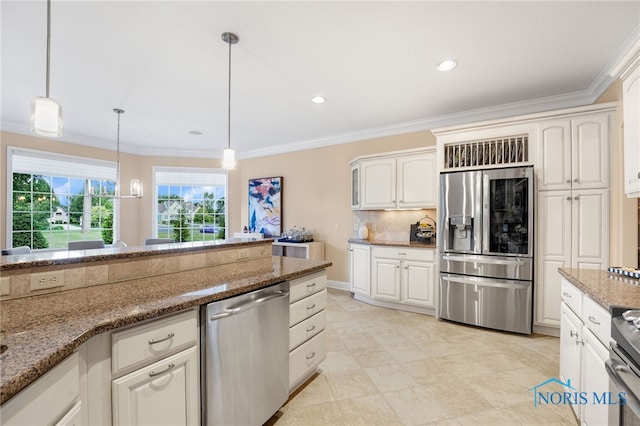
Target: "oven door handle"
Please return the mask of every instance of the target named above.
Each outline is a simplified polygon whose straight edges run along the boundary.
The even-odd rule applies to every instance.
[[[631,388],[625,381],[623,377],[623,374],[636,376],[625,364],[614,359],[610,359],[605,362],[606,370],[610,378],[616,386],[624,391],[626,403],[636,414],[640,415],[640,401]]]

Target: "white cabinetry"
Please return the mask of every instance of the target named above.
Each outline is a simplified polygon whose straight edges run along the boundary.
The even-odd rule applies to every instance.
[[[425,208],[437,207],[437,178],[434,149],[424,151],[398,152],[383,154],[373,157],[362,157],[352,161],[351,177],[352,185],[352,209],[376,210],[382,209]]]
[[[2,405],[2,424],[7,426],[20,425],[62,425],[83,424],[81,412],[82,402],[80,396],[80,356],[75,352],[36,381],[23,390],[17,395]]]
[[[350,264],[350,288],[351,292],[367,296],[371,296],[370,274],[371,270],[370,261],[370,246],[361,244],[349,244]]]
[[[560,267],[602,269],[608,267],[609,231],[609,176],[610,124],[613,119],[612,113],[607,111],[560,119],[542,121],[538,125],[538,182],[536,235],[536,326],[558,327],[561,321],[560,304],[560,278],[556,271]]]
[[[559,327],[560,319],[560,278],[557,272],[558,268],[563,267],[594,269],[605,269],[608,265],[608,249],[609,197],[608,190],[593,190],[561,191],[539,191],[537,199],[538,218],[536,252],[538,287],[536,305],[536,324]]]
[[[322,271],[290,281],[289,340],[289,390],[292,392],[314,374],[319,364],[326,356],[326,349],[325,330],[326,324],[327,282],[326,271]]]
[[[372,297],[376,299],[413,305],[435,308],[435,275],[434,250],[387,247],[374,247],[372,254],[373,258],[372,265]]]
[[[541,121],[538,126],[539,139],[537,144],[538,152],[538,190],[557,190],[595,188],[608,188],[609,181],[610,122],[613,114],[607,113],[597,113],[571,118]]]
[[[200,406],[199,385],[198,318],[196,309],[112,333],[112,372],[114,379],[112,383],[113,425],[158,424],[172,424],[195,425],[199,424],[199,410]]]
[[[636,64],[635,68],[623,75],[623,95],[624,155],[625,161],[624,165],[625,187],[625,191],[629,197],[640,197],[640,65]]]
[[[609,358],[608,351],[611,318],[607,311],[570,283],[566,279],[562,278],[561,290],[562,294],[560,340],[560,379],[572,387],[569,392],[583,392],[589,403],[571,406],[583,425],[599,425],[608,423],[608,404],[593,404],[593,399],[596,395],[600,397],[609,390],[609,379],[605,367],[605,361]]]

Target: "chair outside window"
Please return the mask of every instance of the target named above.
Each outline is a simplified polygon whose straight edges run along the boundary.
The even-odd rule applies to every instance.
[[[68,250],[79,250],[96,249],[105,248],[104,240],[82,240],[80,241],[73,241],[68,243]]]
[[[1,255],[13,255],[30,254],[31,250],[29,246],[21,246],[19,247],[10,248],[2,249],[1,251]]]
[[[146,238],[144,244],[145,246],[152,245],[162,244],[175,243],[175,240],[171,238]]]

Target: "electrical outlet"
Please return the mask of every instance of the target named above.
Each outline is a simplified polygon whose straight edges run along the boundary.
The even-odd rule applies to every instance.
[[[239,249],[237,253],[237,259],[239,260],[248,259],[249,257],[249,253],[248,249]]]
[[[377,225],[374,223],[373,223],[370,225],[371,231],[376,232],[377,230]]]
[[[56,271],[37,273],[31,273],[31,291],[34,291],[52,288],[60,287],[64,286],[64,270]]]
[[[335,225],[335,231],[340,231],[340,225],[341,224],[337,223]]]
[[[10,277],[6,276],[7,277],[0,277],[0,296],[3,296],[10,295]]]

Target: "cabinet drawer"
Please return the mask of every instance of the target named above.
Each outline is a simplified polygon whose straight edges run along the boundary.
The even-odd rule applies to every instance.
[[[289,325],[292,326],[302,321],[323,310],[326,306],[327,291],[325,289],[308,297],[298,301],[290,305]]]
[[[290,302],[292,303],[297,301],[312,294],[319,292],[327,287],[327,278],[325,270],[320,272],[309,275],[290,281]]]
[[[409,260],[433,262],[435,258],[435,250],[431,249],[421,249],[397,247],[381,247],[375,246],[373,249],[373,257],[388,258],[402,260]]]
[[[143,325],[135,326],[125,330],[112,333],[112,371],[114,375],[128,367],[137,366],[153,361],[187,347],[197,345],[198,333],[198,324],[197,313],[194,309],[190,311],[169,317],[149,322]]]
[[[324,330],[326,326],[326,310],[322,310],[322,311],[303,321],[290,328],[289,333],[289,349],[290,351],[297,347],[304,342]]]
[[[585,324],[601,342],[604,346],[609,347],[610,336],[611,332],[611,316],[604,308],[587,296],[583,297],[583,313],[582,317]]]
[[[565,279],[563,278],[561,281],[561,299],[577,316],[582,317],[582,297],[583,293]]]
[[[304,376],[309,372],[315,370],[319,364],[326,356],[326,349],[325,332],[323,331],[302,345],[290,352],[289,363],[289,383],[290,387],[298,382],[300,378]]]
[[[36,425],[53,424],[55,420],[64,415],[79,397],[80,393],[80,378],[79,355],[75,352],[63,361],[3,405],[1,410],[2,424],[7,426],[16,425]]]

